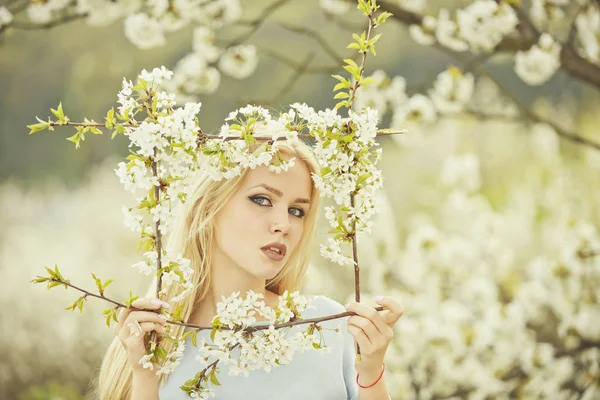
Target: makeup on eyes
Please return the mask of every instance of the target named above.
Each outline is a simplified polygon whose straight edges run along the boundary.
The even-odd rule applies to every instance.
[[[270,199],[262,195],[254,195],[248,197],[251,201],[260,206],[267,207],[271,207],[272,205],[273,204],[269,205],[262,204],[259,202],[255,200],[258,199],[264,199],[268,201],[271,203]],[[293,215],[299,218],[300,218],[304,217],[306,213],[305,210],[299,207],[292,207],[300,211],[301,215],[297,215],[291,214]]]

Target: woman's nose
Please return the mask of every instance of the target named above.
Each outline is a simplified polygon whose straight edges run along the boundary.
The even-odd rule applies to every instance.
[[[271,231],[276,232],[278,231],[286,234],[289,230],[291,226],[287,210],[285,210],[285,213],[281,212],[274,212],[274,219],[271,224]]]

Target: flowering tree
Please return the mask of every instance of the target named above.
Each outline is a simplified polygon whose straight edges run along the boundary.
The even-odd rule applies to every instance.
[[[582,128],[569,122],[564,110],[546,110],[520,103],[488,69],[491,62],[511,59],[511,68],[526,85],[537,86],[549,81],[559,70],[596,90],[600,87],[599,45],[600,4],[596,1],[533,0],[529,2],[478,0],[458,9],[434,8],[423,0],[380,1],[381,10],[392,12],[392,20],[407,27],[411,40],[451,55],[457,64],[441,72],[430,85],[408,85],[402,76],[390,77],[382,71],[374,71],[370,87],[356,89],[358,96],[352,105],[358,113],[365,105],[379,111],[379,116],[391,115],[391,127],[408,127],[412,134],[395,139],[401,150],[397,163],[412,170],[418,183],[406,184],[416,198],[403,200],[415,214],[406,224],[403,238],[395,237],[394,229],[378,229],[361,241],[362,265],[370,265],[368,289],[395,287],[411,312],[400,327],[393,366],[400,372],[393,383],[396,392],[423,398],[466,397],[469,393],[477,397],[547,396],[593,398],[598,395],[600,348],[600,302],[597,293],[599,274],[598,206],[568,197],[574,181],[583,199],[593,199],[599,180],[591,178],[586,185],[579,179],[591,168],[598,168],[597,156],[584,149],[581,165],[560,154],[557,136],[591,149],[600,149],[599,141],[577,131]],[[253,31],[286,1],[276,1],[254,21],[241,21],[238,2],[213,1],[157,3],[127,2],[77,2],[51,1],[21,5],[15,2],[0,10],[0,31],[32,28],[34,22],[48,27],[82,17],[92,24],[124,19],[126,36],[139,47],[150,48],[166,41],[164,33],[189,24],[195,25],[193,51],[175,66],[172,80],[162,80],[168,91],[184,98],[217,90],[221,73],[240,78],[252,74],[259,53],[242,38],[219,50],[214,44],[214,31],[229,24],[248,24]],[[485,192],[482,163],[471,142],[448,121],[463,115],[506,121],[505,131],[525,126],[530,138],[526,150],[519,150],[521,169],[533,168],[532,174],[522,177],[516,172],[505,209],[493,204],[494,195]],[[417,172],[409,160],[428,156],[438,142],[451,143],[436,171],[426,164]],[[321,0],[322,9],[337,23],[351,9],[349,1]],[[345,244],[336,240],[322,251],[343,264],[347,260],[335,246]],[[312,36],[328,52],[326,41],[316,32],[304,27],[295,32]],[[522,146],[518,139],[504,131],[503,146]],[[311,66],[283,59],[303,74],[311,71]],[[427,126],[451,132],[445,136],[427,135]],[[157,258],[152,252],[139,268],[143,269]],[[432,193],[425,182],[436,182],[440,188]],[[248,118],[241,110],[233,118]],[[387,250],[383,256],[375,250],[382,246]],[[78,141],[86,132],[82,131],[71,140]],[[138,221],[133,213],[129,223]]]

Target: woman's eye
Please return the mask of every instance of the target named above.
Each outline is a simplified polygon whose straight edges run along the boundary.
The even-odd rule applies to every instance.
[[[299,213],[293,215],[300,218],[304,217],[305,213],[301,208],[291,208],[291,210],[295,210]]]
[[[254,196],[250,198],[250,199],[259,205],[264,206],[266,206],[270,204],[270,200],[268,198],[261,196]],[[261,200],[265,200],[267,203],[261,201]]]
[[[271,206],[271,203],[269,199],[263,196],[254,196],[249,198],[257,204],[261,206]],[[291,213],[293,215],[300,218],[305,217],[305,213],[303,209],[295,207],[291,208],[289,209],[296,211]]]

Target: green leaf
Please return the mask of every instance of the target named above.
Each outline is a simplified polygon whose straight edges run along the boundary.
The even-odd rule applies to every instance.
[[[213,328],[210,334],[210,337],[213,342],[214,342],[214,337],[218,329],[217,328]]]
[[[370,177],[373,175],[369,173],[368,173],[360,176],[359,177],[356,184],[357,186],[364,182],[365,181]]]
[[[93,133],[98,135],[102,135],[104,133],[101,131],[96,127],[89,127],[90,131]]]
[[[380,34],[382,33],[378,34],[371,39],[369,40],[369,44],[372,46],[373,45],[378,41],[382,34]]]
[[[215,384],[213,385],[221,386],[221,384],[218,380],[215,373],[215,370],[213,369],[210,374],[209,378],[211,383]]]
[[[347,64],[355,68],[355,69],[359,69],[358,65],[357,64],[354,60],[350,59],[344,59],[343,61]]]
[[[346,81],[346,78],[342,77],[344,76],[334,74],[334,75],[331,76],[338,80],[342,82]]]
[[[102,285],[102,283],[100,279],[96,277],[94,273],[92,273],[92,277],[93,277],[97,286],[99,292],[102,294],[103,290]]]
[[[105,126],[109,129],[113,129],[114,125],[114,124],[116,121],[114,117],[114,107],[107,112],[107,116],[105,117],[106,123],[105,121]]]
[[[353,75],[356,79],[359,74],[359,69],[355,68],[352,66],[351,66],[348,65],[343,67],[344,69]]]
[[[55,281],[50,281],[48,284],[47,289],[53,288],[54,287],[59,286],[63,283]]]
[[[38,276],[36,278],[30,281],[30,283],[42,283],[48,281],[50,278]]]
[[[62,103],[59,103],[58,109],[57,110],[51,109],[51,111],[56,117],[56,118],[60,119],[64,117],[64,115],[62,107]]]
[[[378,17],[375,23],[375,26],[378,26],[383,24],[389,17],[393,15],[392,13],[386,12],[382,12]]]
[[[339,83],[333,88],[333,90],[334,92],[338,90],[346,88],[350,88],[351,86],[351,82],[347,80],[344,81]]]
[[[367,87],[371,84],[375,83],[376,82],[373,77],[368,77],[364,79],[360,82],[361,86]]]
[[[341,93],[337,93],[334,97],[334,99],[342,99],[350,97],[348,96],[350,95],[346,92],[339,92]]]
[[[356,49],[360,51],[361,50],[362,50],[361,46],[357,43],[353,43],[355,42],[351,43],[345,48],[350,49]]]
[[[41,122],[37,124],[27,125],[27,128],[31,129],[30,130],[29,135],[30,135],[36,132],[47,129],[50,125],[50,123],[39,120],[39,117],[38,120],[39,121]]]

